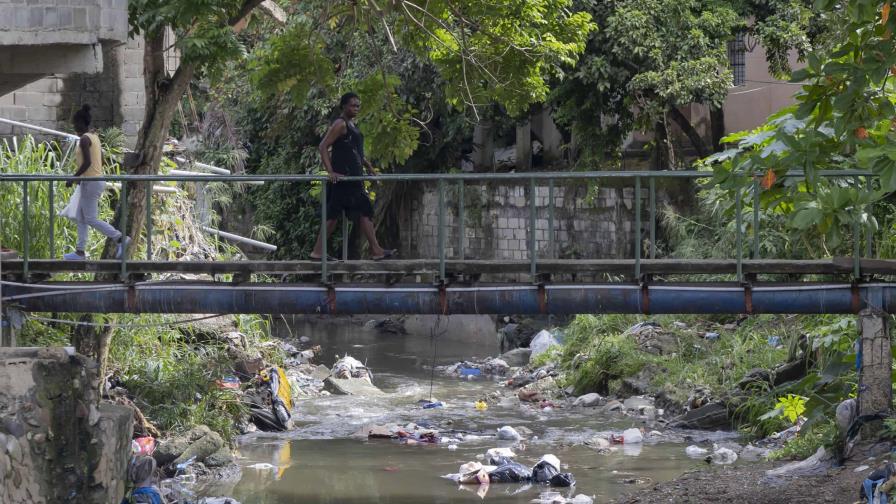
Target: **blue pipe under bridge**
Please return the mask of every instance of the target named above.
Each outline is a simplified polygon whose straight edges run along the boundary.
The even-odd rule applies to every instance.
[[[870,306],[892,313],[896,311],[896,283],[813,283],[752,285],[687,283],[642,285],[613,283],[528,285],[524,284],[499,284],[436,286],[415,284],[397,285],[358,284],[343,285],[249,283],[236,285],[211,282],[147,282],[132,284],[86,282],[82,283],[53,282],[33,284],[3,281],[3,305],[36,312],[131,313],[161,313],[362,314],[592,314],[611,313],[634,314],[850,314]]]

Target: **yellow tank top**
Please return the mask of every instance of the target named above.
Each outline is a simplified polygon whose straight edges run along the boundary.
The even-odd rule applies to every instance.
[[[99,136],[94,133],[86,133],[84,136],[88,137],[91,142],[89,149],[91,162],[90,167],[81,175],[85,177],[103,176],[102,163],[102,151]],[[79,169],[83,162],[83,156],[82,149],[79,142],[76,148],[76,169]]]

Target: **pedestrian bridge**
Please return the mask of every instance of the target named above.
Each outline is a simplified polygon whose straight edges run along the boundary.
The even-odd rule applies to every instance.
[[[388,175],[356,178],[392,182],[437,181],[439,193],[438,258],[379,261],[160,261],[148,255],[117,260],[64,261],[30,256],[31,242],[54,238],[53,212],[49,212],[49,237],[29,236],[28,220],[36,213],[27,200],[28,184],[46,184],[53,209],[53,186],[72,178],[64,175],[25,175],[0,173],[0,184],[19,184],[22,188],[22,246],[17,254],[6,253],[0,262],[2,306],[40,312],[153,313],[430,314],[719,313],[855,313],[868,306],[889,311],[896,309],[895,284],[886,280],[896,274],[896,261],[872,259],[873,243],[857,222],[852,230],[854,256],[819,260],[757,258],[761,236],[758,180],[736,197],[737,256],[729,259],[673,259],[656,257],[656,180],[661,179],[707,179],[713,174],[699,171],[610,171],[602,172],[537,172],[533,173]],[[538,217],[534,200],[536,181],[581,180],[620,179],[633,187],[635,218],[629,259],[556,259],[551,231],[547,249],[538,250],[533,231]],[[446,257],[446,186],[455,183],[461,192],[465,185],[521,180],[530,182],[528,260],[465,260],[463,246],[455,247],[455,257]],[[159,181],[220,182],[223,177],[199,174],[106,176],[101,179],[120,183],[124,201],[128,190],[139,190]],[[227,182],[271,183],[280,181],[318,183],[326,179],[316,175],[235,175],[225,177]],[[865,185],[871,174],[844,170],[822,174]],[[743,202],[753,200],[752,226],[743,225]],[[550,231],[554,229],[552,191],[546,206]],[[461,197],[456,207],[463,237],[464,210]],[[321,214],[326,218],[326,189],[321,195]],[[153,235],[149,218],[142,234],[144,239]],[[147,213],[152,214],[152,198],[147,198]]]

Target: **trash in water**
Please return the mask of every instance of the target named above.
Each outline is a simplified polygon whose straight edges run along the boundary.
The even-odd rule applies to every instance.
[[[583,494],[579,494],[572,498],[564,498],[561,493],[552,491],[550,492],[544,492],[539,495],[539,497],[530,501],[531,503],[540,504],[593,504],[594,498]]]
[[[570,487],[575,486],[575,479],[571,473],[560,473],[551,477],[549,481],[550,486],[555,487]]]
[[[424,409],[428,409],[441,408],[445,406],[443,402],[441,401],[433,401],[431,402],[427,402],[422,405],[423,410]]]
[[[709,450],[699,447],[695,445],[689,445],[685,450],[686,455],[691,458],[701,459],[705,457],[709,454]]]
[[[387,466],[383,468],[384,471],[389,472],[396,472],[400,469],[398,467],[392,466]]]
[[[714,452],[706,458],[706,461],[721,465],[726,465],[734,463],[738,457],[734,451],[728,448],[723,447],[719,448],[714,446]]]
[[[459,447],[455,444],[451,444],[447,446],[447,449],[450,451],[456,451],[458,448]]]
[[[444,478],[463,484],[514,483],[536,483],[549,484],[556,487],[569,487],[575,485],[575,479],[571,473],[560,473],[560,460],[552,454],[545,454],[532,469],[507,457],[498,456],[499,453],[506,454],[498,449],[491,449],[489,453],[489,462],[497,465],[484,465],[479,462],[469,462],[460,466],[458,473],[445,475]]]
[[[560,473],[560,463],[558,458],[551,454],[545,454],[532,469],[532,477],[535,482],[542,483],[550,481],[553,476]]]
[[[490,482],[506,483],[523,482],[530,480],[532,476],[532,471],[527,467],[519,463],[511,461],[506,462],[488,473]]]
[[[372,381],[372,374],[368,368],[358,360],[348,355],[346,355],[337,361],[331,369],[331,374],[337,378],[343,379],[352,378],[365,378]]]
[[[640,444],[643,440],[643,436],[640,430],[635,428],[631,428],[624,431],[622,435],[624,444]]]
[[[488,409],[488,404],[484,401],[481,400],[474,403],[474,405],[475,409],[479,411],[484,411]]]
[[[498,429],[498,434],[497,436],[499,440],[519,441],[521,438],[520,434],[513,428],[509,426],[504,426]]]
[[[481,376],[482,373],[480,369],[475,368],[471,368],[461,367],[458,371],[459,376],[463,377],[472,376]]]
[[[486,452],[485,457],[489,463],[496,466],[504,463],[508,460],[514,459],[517,455],[509,448],[491,448]]]

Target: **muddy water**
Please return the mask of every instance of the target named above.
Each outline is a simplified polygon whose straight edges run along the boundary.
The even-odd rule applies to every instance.
[[[607,456],[580,444],[597,433],[637,426],[636,420],[604,416],[594,410],[557,408],[550,411],[537,410],[510,397],[482,412],[475,410],[473,402],[500,387],[491,380],[463,381],[432,375],[428,368],[435,350],[437,364],[449,364],[461,358],[495,355],[498,347],[491,328],[474,322],[458,324],[438,332],[421,330],[407,336],[381,335],[363,330],[356,325],[334,325],[312,333],[301,327],[293,335],[307,335],[324,347],[323,363],[331,364],[336,354],[347,353],[367,363],[374,373],[374,383],[389,395],[379,399],[339,396],[303,400],[297,403],[297,429],[285,436],[262,434],[242,438],[237,462],[243,466],[243,479],[228,493],[245,504],[380,502],[384,503],[469,502],[481,500],[478,487],[461,487],[439,476],[456,472],[459,466],[494,447],[512,445],[493,436],[497,428],[504,425],[525,426],[533,431],[533,438],[516,448],[518,461],[531,466],[545,453],[554,453],[578,481],[574,489],[560,489],[568,498],[580,493],[596,496],[596,503],[647,484],[630,482],[636,477],[656,481],[668,480],[699,464],[685,457],[683,444],[628,446]],[[411,422],[446,429],[484,436],[459,442],[455,451],[448,450],[447,444],[409,446],[386,440],[353,440],[350,435],[367,423],[403,424]],[[483,497],[490,502],[529,502],[549,489],[537,485],[491,484]],[[446,408],[423,410],[416,403],[431,396],[446,403]],[[437,334],[436,348],[432,343],[432,334]]]

